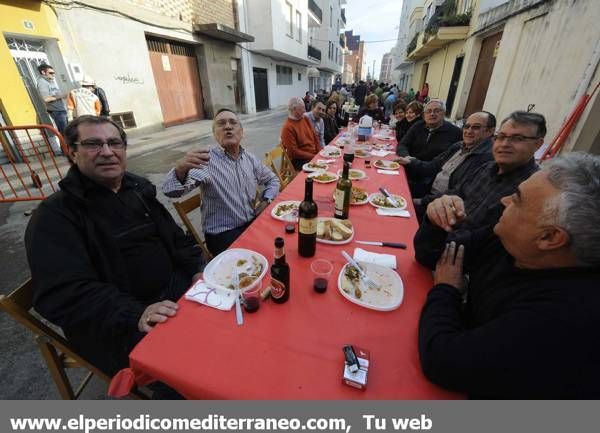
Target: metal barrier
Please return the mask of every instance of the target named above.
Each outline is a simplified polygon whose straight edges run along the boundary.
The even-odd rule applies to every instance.
[[[0,126],[0,142],[9,162],[0,166],[0,203],[7,202],[42,200],[58,190],[58,183],[66,173],[70,163],[66,157],[57,155],[60,151],[65,156],[67,147],[62,136],[54,127],[47,125],[30,125],[26,126]]]

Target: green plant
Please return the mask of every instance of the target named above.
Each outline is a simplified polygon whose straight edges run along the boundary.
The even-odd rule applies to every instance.
[[[406,54],[408,55],[416,48],[417,42],[419,35],[419,33],[416,33],[413,38],[407,46],[406,50]]]
[[[456,0],[446,0],[435,12],[429,21],[424,31],[424,42],[431,36],[437,33],[440,27],[464,26],[469,24],[472,14],[472,10],[470,9],[465,13],[457,14],[456,7]]]

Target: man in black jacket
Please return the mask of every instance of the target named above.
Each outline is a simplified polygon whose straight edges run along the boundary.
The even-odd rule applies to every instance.
[[[422,312],[419,329],[419,346],[421,362],[425,374],[432,381],[444,387],[469,394],[473,398],[557,399],[570,398],[600,398],[600,392],[600,299],[600,157],[581,153],[573,153],[551,161],[519,186],[514,194],[501,200],[506,209],[493,229],[495,235],[485,228],[464,236],[459,231],[451,234],[452,243],[447,247],[436,267],[435,282]],[[459,291],[463,284],[463,270],[470,275],[465,309]]]
[[[147,180],[126,172],[126,134],[118,125],[106,117],[81,116],[69,124],[65,131],[70,157],[74,164],[60,184],[60,190],[41,203],[33,215],[25,235],[26,248],[34,289],[34,307],[46,319],[62,328],[67,338],[84,357],[110,375],[128,365],[128,354],[144,334],[152,330],[154,325],[165,321],[177,313],[177,300],[192,282],[199,278],[203,263],[200,250],[178,227],[166,209],[157,201],[155,187]]]
[[[429,196],[425,206],[436,197],[453,188],[468,176],[473,169],[493,159],[491,151],[492,147],[492,137],[495,131],[496,119],[494,115],[488,112],[478,112],[469,116],[463,127],[463,137],[462,141],[452,144],[448,149],[430,161],[424,161],[411,157],[400,157],[397,161],[406,167],[412,198],[416,200],[416,204],[421,205],[423,196]]]
[[[429,161],[433,159],[440,154],[447,150],[450,145],[459,141],[462,139],[462,131],[450,122],[444,120],[445,112],[445,106],[442,100],[433,99],[426,104],[424,110],[424,120],[416,123],[410,128],[397,147],[396,153],[400,156],[410,156],[420,160]]]
[[[494,225],[501,215],[503,207],[500,201],[501,197],[512,194],[520,183],[528,178],[539,169],[534,159],[535,152],[542,145],[546,130],[545,118],[541,114],[516,111],[504,119],[494,142],[493,151],[494,160],[482,165],[476,170],[456,188],[429,203],[425,216],[414,240],[416,258],[420,263],[433,268],[444,248],[446,235],[456,230],[471,231],[481,227]],[[429,236],[430,226],[434,227],[439,236]]]

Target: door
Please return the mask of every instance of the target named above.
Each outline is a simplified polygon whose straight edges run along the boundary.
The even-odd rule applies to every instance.
[[[261,111],[268,110],[269,108],[268,88],[267,71],[266,69],[257,68],[253,68],[254,86],[256,106],[256,111]]]
[[[423,87],[423,86],[427,81],[427,77],[429,65],[429,62],[425,63],[424,63],[422,67],[422,71],[420,79],[420,81],[418,89],[416,89],[416,91],[420,91]]]
[[[44,42],[40,40],[31,40],[11,37],[7,37],[6,41],[17,68],[34,107],[40,123],[52,125],[53,123],[48,113],[47,113],[45,104],[37,90],[37,80],[40,75],[37,70],[38,65],[50,63],[46,52]]]
[[[475,72],[465,110],[464,118],[471,114],[482,110],[484,105],[485,99],[491,78],[497,53],[501,42],[502,32],[500,32],[483,40]]]
[[[203,100],[197,61],[194,46],[179,42],[147,36],[147,44],[154,77],[156,85],[165,127],[197,120],[204,119]]]
[[[456,59],[452,76],[449,90],[448,95],[446,100],[447,114],[450,115],[453,105],[459,81],[464,58],[465,57],[461,56]]]

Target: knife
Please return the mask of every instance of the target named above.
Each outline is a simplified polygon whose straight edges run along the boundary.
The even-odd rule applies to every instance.
[[[385,188],[381,187],[380,186],[379,190],[386,198],[388,202],[397,208],[400,207],[399,203],[393,198]]]
[[[407,245],[403,243],[384,242],[368,241],[354,241],[357,243],[367,245],[383,246],[395,248],[406,249]]]
[[[243,325],[243,316],[240,299],[241,295],[239,284],[239,275],[237,270],[234,266],[232,273],[232,284],[234,288],[235,292],[235,307],[236,321],[237,325]]]

